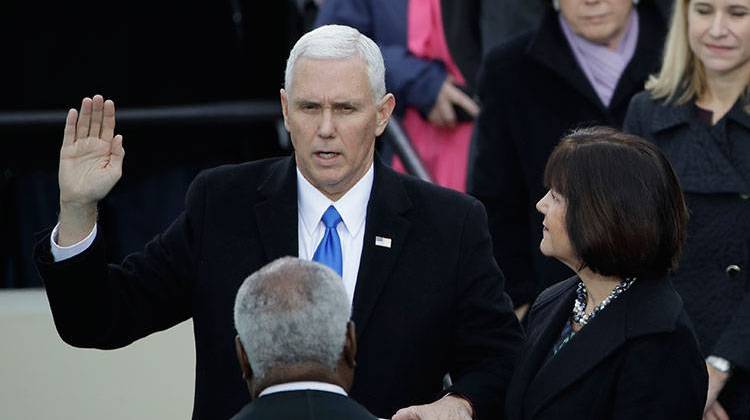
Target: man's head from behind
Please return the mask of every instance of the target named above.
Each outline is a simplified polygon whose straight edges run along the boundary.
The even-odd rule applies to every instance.
[[[285,88],[281,90],[280,95],[285,124],[294,146],[297,166],[308,181],[329,198],[335,201],[348,191],[368,170],[373,161],[375,140],[385,129],[395,104],[394,96],[385,92],[385,69],[382,54],[373,41],[353,28],[339,25],[327,25],[316,29],[302,36],[292,49],[287,64],[285,76]]]
[[[350,319],[351,307],[340,277],[330,269],[318,263],[285,257],[268,264],[247,278],[239,289],[235,302],[234,315],[235,325],[238,332],[236,343],[238,355],[243,373],[253,397],[269,386],[281,383],[297,381],[317,381],[333,383],[348,389],[352,384],[356,343],[354,327]]]

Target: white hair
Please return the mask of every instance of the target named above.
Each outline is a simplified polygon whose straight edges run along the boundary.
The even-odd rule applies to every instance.
[[[325,25],[304,34],[296,43],[292,49],[286,64],[284,85],[287,91],[291,91],[294,68],[298,59],[305,58],[326,60],[327,59],[346,59],[358,56],[363,59],[366,64],[369,82],[375,103],[379,101],[386,95],[385,78],[385,67],[383,57],[376,43],[366,36],[360,33],[357,29],[341,25]]]
[[[271,368],[311,363],[335,370],[342,353],[351,312],[351,306],[341,278],[329,268],[318,263],[285,256],[274,261],[249,276],[239,289],[234,306],[234,322],[241,341],[245,349],[255,377],[260,381],[264,379]]]

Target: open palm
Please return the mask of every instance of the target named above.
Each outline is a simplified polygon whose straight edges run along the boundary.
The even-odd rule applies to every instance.
[[[81,105],[80,114],[73,108],[68,112],[60,156],[59,177],[61,202],[83,205],[95,203],[104,198],[121,177],[124,154],[121,135],[114,135],[115,121],[115,112],[114,103],[110,100],[105,101],[102,96],[96,95],[93,99],[84,98]]]

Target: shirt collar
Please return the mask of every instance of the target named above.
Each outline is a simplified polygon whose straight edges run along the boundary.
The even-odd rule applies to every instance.
[[[324,213],[329,206],[333,205],[339,213],[346,228],[352,236],[356,236],[364,225],[368,203],[374,180],[374,165],[371,165],[365,175],[348,191],[336,202],[332,201],[310,183],[297,168],[298,206],[304,227],[308,230],[308,236],[312,233],[318,225]]]
[[[297,382],[291,382],[270,386],[264,389],[259,395],[259,397],[263,397],[265,395],[281,392],[304,390],[313,390],[331,392],[345,396],[349,396],[342,387],[329,383],[313,381],[299,381]]]
[[[663,99],[659,100],[659,105],[664,105],[657,108],[651,119],[651,130],[655,133],[661,131],[680,125],[687,124],[695,119],[694,114],[695,98],[691,98],[689,101],[683,104],[671,104]],[[750,101],[746,100],[742,94],[727,114],[728,118],[750,129],[750,114],[744,111],[745,106],[750,105]]]

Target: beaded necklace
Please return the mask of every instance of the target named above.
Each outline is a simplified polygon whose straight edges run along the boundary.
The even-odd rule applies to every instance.
[[[624,279],[617,285],[603,301],[596,306],[590,314],[585,314],[587,298],[587,290],[583,281],[579,281],[577,289],[577,296],[573,308],[573,321],[583,327],[599,312],[631,286],[636,281],[636,277]]]

